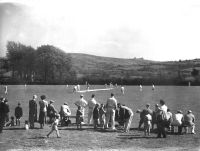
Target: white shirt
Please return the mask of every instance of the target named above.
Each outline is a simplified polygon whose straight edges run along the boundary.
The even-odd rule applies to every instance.
[[[81,110],[83,114],[84,117],[84,109],[88,104],[86,100],[82,98],[81,99],[74,103],[78,106],[81,106]]]
[[[128,110],[129,114],[132,115],[133,115],[133,113],[132,109],[129,108],[125,106],[121,106],[121,108]]]
[[[96,101],[93,97],[89,102],[88,100],[88,108],[90,109],[94,109],[95,106],[97,102]]]
[[[170,118],[172,118],[172,113],[170,112],[166,112],[166,117],[168,121]]]
[[[84,108],[86,107],[88,103],[87,102],[85,99],[82,98],[76,102],[75,103],[75,104]]]
[[[173,120],[172,125],[175,125],[180,126],[182,124],[183,114],[179,113],[177,113],[173,116]]]
[[[168,108],[165,104],[161,106],[160,105],[160,109],[166,113]]]
[[[71,111],[69,107],[69,106],[64,104],[64,105],[61,106],[61,110],[65,116],[71,115]]]
[[[107,102],[107,108],[109,108],[116,109],[117,105],[117,100],[113,97],[112,97],[108,99]]]

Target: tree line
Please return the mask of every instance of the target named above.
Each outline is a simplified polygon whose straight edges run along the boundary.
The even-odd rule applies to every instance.
[[[10,79],[5,82],[18,83],[27,83],[32,84],[30,83],[38,84],[36,83],[43,84],[62,84],[68,82],[73,82],[76,78],[76,74],[72,67],[71,57],[70,54],[67,54],[60,49],[51,45],[43,45],[35,49],[33,47],[24,45],[25,44],[17,43],[12,41],[8,41],[7,44],[7,51],[6,58],[4,58],[4,64],[2,68],[6,69],[6,70],[11,72],[11,79]],[[0,81],[3,82],[5,81]]]

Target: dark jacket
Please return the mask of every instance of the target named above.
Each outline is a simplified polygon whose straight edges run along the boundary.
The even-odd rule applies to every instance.
[[[19,106],[18,105],[15,109],[15,117],[17,118],[21,118],[23,115],[23,111],[21,107]]]

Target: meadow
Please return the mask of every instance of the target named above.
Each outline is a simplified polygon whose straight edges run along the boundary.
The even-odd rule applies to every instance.
[[[134,116],[130,132],[128,133],[104,131],[99,130],[95,131],[91,126],[84,126],[82,131],[77,130],[75,126],[64,127],[60,127],[61,138],[57,139],[55,133],[48,138],[44,138],[50,129],[49,125],[45,125],[45,129],[39,129],[39,124],[36,122],[36,129],[26,131],[23,128],[24,121],[28,119],[28,103],[34,94],[39,96],[43,94],[47,96],[47,101],[51,100],[55,100],[54,104],[57,110],[60,110],[60,106],[67,101],[74,116],[76,113],[76,107],[73,103],[80,98],[80,93],[72,93],[72,86],[67,87],[64,85],[27,85],[26,87],[23,85],[8,85],[8,103],[10,107],[10,116],[14,115],[14,109],[20,101],[24,113],[21,127],[13,127],[6,128],[0,136],[0,150],[200,150],[200,135],[199,131],[200,123],[200,86],[156,86],[154,91],[150,86],[143,86],[143,90],[141,92],[138,86],[125,86],[125,95],[121,94],[120,87],[118,87],[108,91],[100,91],[83,93],[86,100],[90,99],[93,92],[96,96],[96,100],[100,103],[105,103],[111,92],[115,94],[116,99],[121,103],[126,105],[134,110]],[[157,139],[155,133],[152,133],[151,136],[145,137],[142,131],[137,130],[139,120],[139,116],[136,112],[136,110],[145,108],[145,103],[150,103],[152,109],[154,109],[154,105],[158,103],[161,98],[165,101],[167,106],[171,109],[172,113],[176,113],[177,110],[182,110],[184,114],[191,109],[196,117],[196,135],[189,134],[185,135],[168,135],[167,139]],[[97,89],[106,88],[103,85],[91,85],[89,89]],[[0,96],[4,96],[3,86],[0,86]],[[81,89],[86,89],[86,86],[81,86]],[[87,109],[86,111],[86,120],[87,118]],[[38,96],[38,102],[40,99]]]

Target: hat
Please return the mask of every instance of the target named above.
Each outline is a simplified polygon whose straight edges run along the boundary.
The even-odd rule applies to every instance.
[[[50,100],[50,103],[54,103],[56,101]]]
[[[149,102],[148,104],[147,102],[146,106],[150,106]]]
[[[80,97],[83,97],[85,95],[81,94]]]
[[[180,110],[178,110],[177,113],[182,113],[182,111]]]
[[[137,113],[141,113],[141,110],[139,109],[135,112]]]
[[[156,104],[154,105],[157,107],[160,105]]]
[[[45,95],[41,95],[41,99],[43,100],[47,98],[46,97]]]
[[[68,105],[67,101],[66,103],[65,101],[64,105]]]
[[[190,110],[188,110],[188,113],[192,113],[192,111]]]

